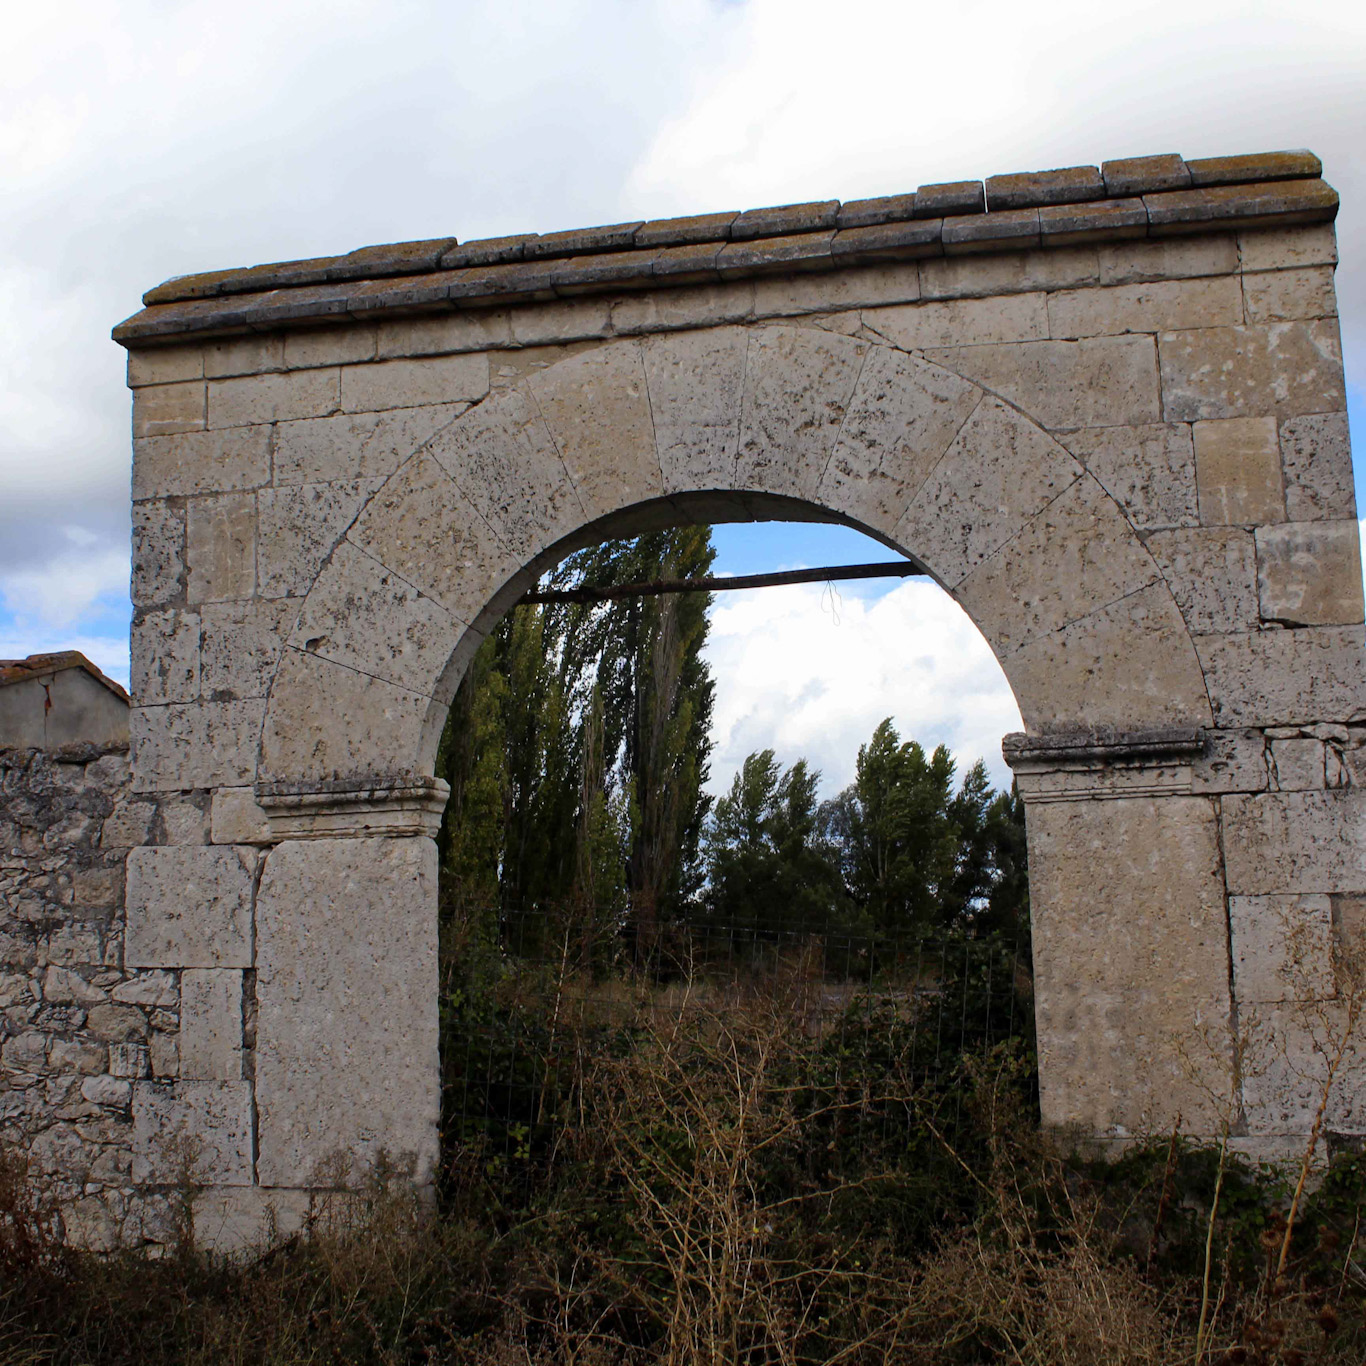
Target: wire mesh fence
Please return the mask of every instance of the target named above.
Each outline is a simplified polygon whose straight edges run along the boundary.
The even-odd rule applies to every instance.
[[[653,1092],[662,1111],[698,1102],[719,1069],[730,1069],[735,1089],[763,1091],[763,1105],[783,1113],[788,1140],[809,1151],[822,1146],[843,1166],[900,1161],[930,1113],[946,1133],[960,1123],[963,1089],[949,1084],[966,1057],[1011,1040],[1025,1053],[1032,1046],[1033,1020],[1027,932],[977,937],[963,930],[859,929],[781,933],[703,922],[633,930],[540,910],[529,913],[451,917],[445,928],[442,1004],[443,1136],[448,1157],[476,1159],[508,1189],[541,1184],[610,1117],[625,1091]]]

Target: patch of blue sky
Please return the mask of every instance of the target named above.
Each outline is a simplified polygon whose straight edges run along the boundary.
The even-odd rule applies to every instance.
[[[900,557],[884,544],[852,528],[836,524],[813,522],[726,523],[713,527],[713,542],[718,552],[713,572],[717,575],[747,575],[815,567],[893,561]],[[900,581],[892,578],[840,582],[841,594],[874,600],[891,591]]]

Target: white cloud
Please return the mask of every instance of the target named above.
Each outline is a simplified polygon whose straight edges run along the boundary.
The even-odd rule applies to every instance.
[[[83,529],[75,528],[74,547],[41,562],[0,573],[0,595],[8,611],[21,626],[63,631],[86,615],[101,599],[117,598],[128,593],[128,551],[120,547],[98,547]]]
[[[845,593],[834,601],[821,586],[806,585],[728,594],[715,607],[706,655],[717,683],[711,791],[723,791],[748,752],[771,746],[785,765],[803,757],[822,772],[824,794],[831,795],[852,780],[857,750],[884,717],[891,714],[904,739],[918,739],[927,748],[946,742],[965,768],[978,758],[985,759],[998,786],[1011,780],[999,752],[1002,733],[1023,728],[1013,694],[987,643],[967,616],[945,592],[927,581],[916,579],[871,600]]]

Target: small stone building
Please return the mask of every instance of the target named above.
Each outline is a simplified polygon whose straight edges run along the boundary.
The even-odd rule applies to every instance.
[[[50,749],[69,744],[128,744],[130,695],[77,650],[31,655],[23,660],[0,660],[0,748],[33,748]]]

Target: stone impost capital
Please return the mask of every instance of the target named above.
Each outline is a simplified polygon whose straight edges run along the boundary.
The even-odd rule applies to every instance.
[[[356,782],[300,784],[280,781],[257,783],[256,801],[269,817],[271,835],[280,840],[322,838],[436,836],[450,791],[449,785],[442,779],[401,774],[389,778],[375,777]]]
[[[1202,728],[1194,726],[1131,731],[1107,730],[1082,730],[1036,735],[1014,732],[1003,737],[1002,755],[1014,772],[1019,791],[1027,804],[1064,801],[1089,801],[1124,798],[1186,795],[1192,791],[1193,763],[1205,752]]]

